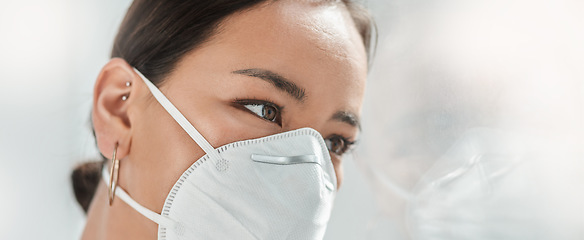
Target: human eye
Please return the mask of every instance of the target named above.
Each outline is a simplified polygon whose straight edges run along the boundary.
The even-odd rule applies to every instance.
[[[325,139],[325,143],[329,151],[333,153],[338,156],[341,156],[349,150],[350,150],[352,146],[354,146],[356,142],[354,141],[349,141],[348,138],[344,137],[340,135],[333,135]]]
[[[247,99],[245,100],[236,100],[235,103],[239,104],[243,109],[248,111],[267,121],[273,122],[281,126],[281,110],[282,108],[275,104],[268,101]]]

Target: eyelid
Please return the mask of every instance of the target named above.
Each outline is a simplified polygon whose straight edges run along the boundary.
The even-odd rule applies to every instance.
[[[237,108],[241,109],[254,114],[255,115],[259,118],[272,123],[275,123],[281,126],[281,119],[282,111],[284,107],[282,107],[276,104],[269,100],[249,99],[242,99],[236,98],[233,102]],[[271,121],[263,118],[246,107],[243,105],[262,105],[271,106],[277,109],[277,116],[275,121]]]
[[[345,135],[337,134],[333,134],[326,137],[326,139],[330,139],[335,137],[339,137],[346,141],[346,143],[349,143],[349,145],[357,144],[358,140],[352,140],[354,141],[348,140],[352,138],[348,137],[343,136]]]
[[[268,105],[273,106],[280,110],[282,110],[284,107],[277,104],[273,101],[268,99],[256,99],[258,98],[244,99],[236,98],[233,102],[237,104],[243,105],[248,104],[264,105]]]
[[[326,140],[329,140],[336,137],[343,139],[343,140],[345,143],[345,147],[344,151],[340,154],[337,154],[333,152],[333,154],[340,156],[342,156],[347,153],[353,151],[356,145],[357,143],[358,145],[358,140],[354,140],[352,141],[348,139],[351,139],[342,135],[337,134],[333,134],[324,139]],[[330,149],[329,150],[330,152]]]

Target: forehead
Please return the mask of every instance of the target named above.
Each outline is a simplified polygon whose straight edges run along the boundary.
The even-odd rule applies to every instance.
[[[289,79],[307,90],[307,100],[324,91],[328,92],[335,101],[330,103],[355,111],[360,109],[367,70],[367,59],[362,40],[345,6],[337,3],[311,3],[307,1],[284,1],[266,3],[252,9],[234,14],[222,22],[217,34],[211,39],[205,49],[213,52],[208,54],[216,57],[225,56],[230,57],[221,60],[223,66],[235,71],[239,68],[265,68],[283,75]],[[318,101],[327,101],[321,97]]]

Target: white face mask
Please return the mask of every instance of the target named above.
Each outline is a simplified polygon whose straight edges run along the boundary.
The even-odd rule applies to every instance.
[[[120,187],[114,194],[146,217],[159,224],[158,239],[322,239],[330,216],[337,187],[335,172],[325,143],[321,135],[313,129],[305,128],[256,139],[235,142],[215,149],[205,139],[154,85],[135,69],[159,102],[206,153],[184,172],[169,193],[160,215],[142,206],[135,201]],[[103,179],[108,182],[108,173],[104,168]]]

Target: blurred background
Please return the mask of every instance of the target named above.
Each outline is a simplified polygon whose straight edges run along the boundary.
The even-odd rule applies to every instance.
[[[360,146],[345,164],[346,177],[336,203],[325,239],[584,239],[584,168],[584,4],[580,1],[508,0],[483,1],[443,0],[370,0],[365,3],[376,17],[379,35],[377,51],[370,74],[363,115],[364,125]],[[113,38],[129,4],[129,0],[92,0],[12,1],[2,0],[0,15],[0,203],[3,209],[0,219],[0,239],[78,239],[84,225],[84,214],[74,199],[69,174],[76,164],[98,156],[90,130],[89,119],[93,84],[101,67],[107,62]]]

